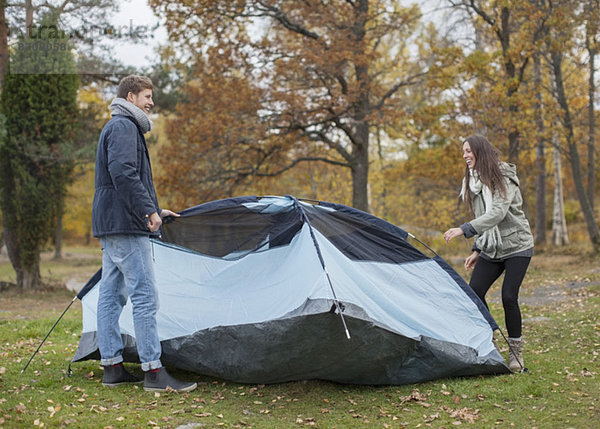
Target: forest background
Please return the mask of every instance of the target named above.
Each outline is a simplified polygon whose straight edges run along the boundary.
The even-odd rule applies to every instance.
[[[131,73],[150,75],[156,84],[153,131],[147,136],[161,206],[177,210],[219,198],[240,195],[286,195],[347,204],[372,213],[429,240],[440,239],[442,231],[470,219],[458,197],[465,168],[461,153],[463,137],[480,132],[501,150],[503,160],[517,164],[526,211],[534,230],[537,249],[579,241],[592,255],[600,252],[596,129],[597,93],[596,58],[599,46],[600,3],[596,0],[434,0],[415,3],[380,0],[295,1],[245,0],[150,1],[151,7],[167,28],[168,38],[151,63],[125,68],[111,54],[111,45],[124,31],[103,24],[116,6],[115,0],[68,0],[60,2],[29,0],[2,4],[0,12],[0,67],[2,82],[0,134],[0,201],[3,242],[15,270],[17,286],[23,290],[41,288],[40,252],[52,248],[60,259],[63,239],[90,243],[95,146],[119,78]],[[36,51],[39,41],[67,44],[47,66],[48,50]],[[144,41],[143,28],[124,35]],[[22,68],[32,62],[39,68],[31,71]]]

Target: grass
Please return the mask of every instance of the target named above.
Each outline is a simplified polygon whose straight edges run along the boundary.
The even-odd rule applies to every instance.
[[[61,259],[55,260],[53,251],[42,253],[41,257],[40,272],[45,283],[49,285],[63,285],[69,281],[76,282],[84,282],[96,272],[101,265],[101,251],[99,245],[95,246],[73,246],[65,248]],[[0,256],[0,282],[5,282],[12,283],[16,282],[16,274],[9,262],[5,248]]]
[[[179,426],[205,428],[283,428],[311,426],[322,428],[442,428],[461,427],[484,428],[600,428],[599,376],[600,330],[600,268],[597,260],[575,247],[560,251],[542,250],[534,259],[522,290],[526,365],[529,373],[498,376],[443,379],[421,384],[400,386],[356,386],[317,381],[302,381],[271,385],[245,385],[172,370],[177,377],[199,382],[198,390],[187,394],[152,394],[131,386],[108,389],[101,385],[102,370],[96,360],[72,364],[73,375],[68,377],[67,367],[77,347],[81,330],[81,305],[76,301],[25,372],[20,373],[27,361],[72,298],[73,293],[60,288],[34,294],[20,294],[6,289],[0,296],[0,427],[12,428],[51,427],[150,427],[175,428]],[[48,261],[57,280],[86,275],[99,261],[77,264],[82,258],[74,256],[61,262]],[[490,300],[492,313],[502,327],[503,318],[498,288],[494,285]],[[139,374],[139,365],[129,365],[131,371]],[[5,273],[4,263],[0,262],[0,273]],[[70,249],[66,253],[78,254]]]

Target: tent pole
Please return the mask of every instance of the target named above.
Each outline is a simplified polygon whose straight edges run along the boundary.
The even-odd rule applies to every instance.
[[[331,279],[325,265],[324,259],[319,246],[311,224],[306,214],[296,198],[290,195],[288,197],[294,200],[295,207],[299,210],[304,220],[308,226],[311,237],[318,256],[324,272],[325,272],[329,285],[333,295],[334,300],[334,304],[340,316],[345,332],[347,339],[351,339],[351,338],[345,319],[343,315],[343,309],[336,296]]]
[[[22,374],[27,368],[36,354],[37,354],[41,347],[54,329],[62,318],[66,313],[77,298],[77,296],[75,296],[61,315],[54,324],[50,330],[46,335],[45,337],[39,345],[25,366],[21,371]]]
[[[351,337],[343,315],[343,310],[335,294],[331,280],[328,272],[324,265],[323,268],[334,297],[334,304],[337,310],[340,315],[347,339],[351,339]]]
[[[439,254],[426,244],[420,240],[415,236],[409,232],[407,232],[407,235],[415,240],[432,252],[434,254],[439,257]]]

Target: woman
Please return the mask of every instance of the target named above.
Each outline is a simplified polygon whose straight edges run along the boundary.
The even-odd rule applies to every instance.
[[[467,238],[475,237],[473,252],[465,261],[465,268],[469,270],[473,269],[470,285],[486,306],[485,294],[504,271],[505,273],[502,289],[502,299],[505,315],[505,322],[509,337],[509,366],[512,371],[518,371],[524,368],[522,353],[522,322],[518,299],[519,289],[533,254],[533,238],[529,224],[522,209],[522,200],[515,166],[499,160],[498,151],[482,135],[474,135],[466,138],[463,144],[463,155],[466,165],[461,194],[463,199],[474,214],[476,218],[458,227],[450,229],[443,234],[446,242],[463,235]]]

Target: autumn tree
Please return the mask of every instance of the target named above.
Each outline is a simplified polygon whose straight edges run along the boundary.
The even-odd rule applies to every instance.
[[[173,143],[172,158],[166,160],[174,171],[191,175],[190,187],[199,185],[208,190],[206,196],[213,196],[224,187],[230,189],[247,178],[274,177],[301,163],[320,162],[349,169],[352,186],[352,204],[359,209],[369,210],[368,195],[369,169],[371,164],[373,131],[410,114],[410,107],[406,102],[407,91],[435,70],[442,70],[446,64],[439,58],[428,56],[412,59],[421,41],[416,37],[421,15],[417,6],[404,7],[395,2],[381,0],[284,2],[259,0],[233,1],[200,0],[195,2],[152,0],[151,4],[156,12],[165,19],[171,43],[189,69],[189,81],[183,92],[187,98],[178,108],[169,136]],[[179,183],[173,185],[172,192],[185,192]],[[180,165],[183,157],[191,159]]]
[[[564,0],[552,4],[554,20],[551,30],[551,36],[548,40],[549,50],[549,59],[554,85],[554,95],[561,110],[560,119],[564,132],[568,153],[568,158],[571,168],[575,189],[586,225],[591,243],[596,253],[600,253],[600,229],[596,221],[594,210],[589,198],[585,185],[582,164],[575,132],[575,126],[573,114],[573,107],[569,101],[564,66],[566,54],[565,46],[572,42],[571,35],[577,22],[568,19],[577,4],[570,0]]]
[[[473,25],[485,25],[489,30],[485,34],[493,38],[500,51],[503,76],[501,83],[502,87],[502,96],[507,107],[506,124],[508,140],[508,158],[510,162],[517,162],[519,157],[521,133],[520,127],[522,111],[520,104],[520,89],[526,76],[526,72],[535,51],[535,44],[542,36],[548,16],[548,11],[540,8],[536,1],[510,0],[498,3],[485,0],[447,0],[453,7],[465,10],[477,18]]]

